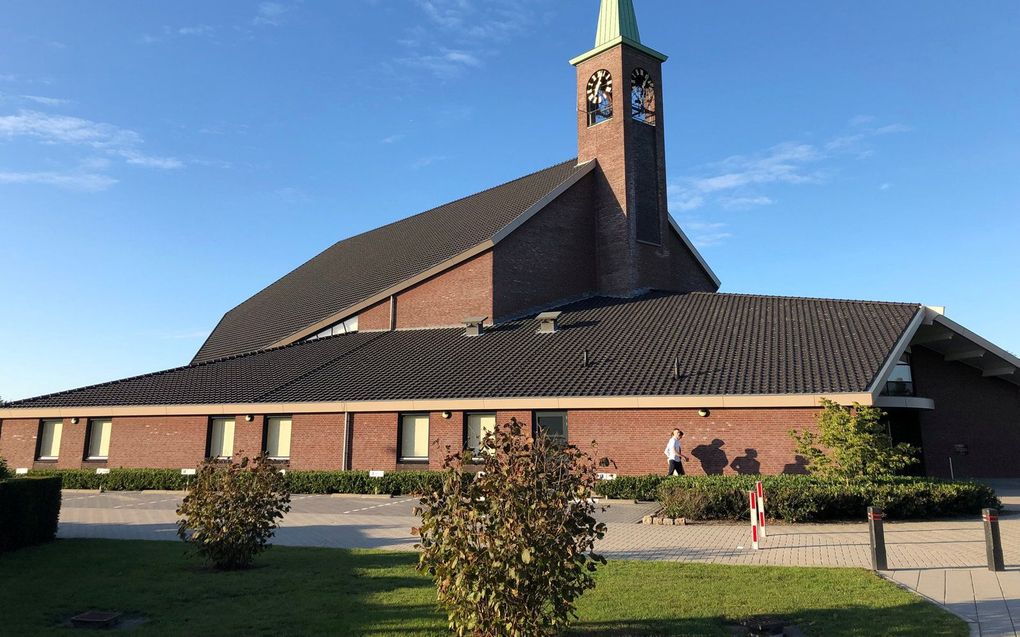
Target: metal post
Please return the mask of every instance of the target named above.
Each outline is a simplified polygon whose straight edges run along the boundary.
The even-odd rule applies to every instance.
[[[997,509],[986,509],[982,509],[988,567],[989,571],[1003,571],[1005,570],[998,518],[999,513]]]
[[[888,570],[887,557],[884,536],[884,529],[883,524],[884,514],[881,508],[875,507],[868,507],[867,511],[869,524],[871,551],[873,569],[877,571]]]

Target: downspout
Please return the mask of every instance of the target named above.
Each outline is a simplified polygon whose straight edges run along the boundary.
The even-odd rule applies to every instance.
[[[349,412],[345,410],[344,415],[344,434],[343,445],[342,470],[349,470],[350,466],[350,461],[349,456],[350,446],[349,442],[350,438],[351,428],[350,416]]]

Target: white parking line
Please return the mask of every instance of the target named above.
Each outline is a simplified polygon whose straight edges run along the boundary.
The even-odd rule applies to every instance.
[[[389,502],[384,504],[361,508],[342,512],[342,514],[348,514],[376,509],[384,507],[391,506],[397,504],[401,504],[417,500],[417,498],[404,499],[406,500]]]

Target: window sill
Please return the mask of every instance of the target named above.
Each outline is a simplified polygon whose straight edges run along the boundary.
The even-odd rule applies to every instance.
[[[398,463],[403,464],[428,464],[430,459],[426,458],[398,458]]]
[[[108,461],[108,457],[86,457],[83,462],[94,463],[105,463]]]
[[[35,459],[34,463],[54,463],[58,462],[58,457],[41,457]]]

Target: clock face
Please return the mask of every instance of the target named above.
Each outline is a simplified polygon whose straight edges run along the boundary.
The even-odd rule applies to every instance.
[[[607,70],[603,69],[593,74],[587,83],[586,94],[588,102],[588,126],[598,124],[611,118],[613,114],[613,108],[612,93],[613,87],[611,74]]]
[[[654,83],[650,75],[644,69],[638,68],[632,74],[632,85],[631,96],[632,118],[650,124],[655,124],[655,94]]]
[[[612,78],[610,72],[604,69],[600,69],[589,80],[587,86],[587,98],[590,104],[598,106],[607,99],[611,100],[612,90]]]

